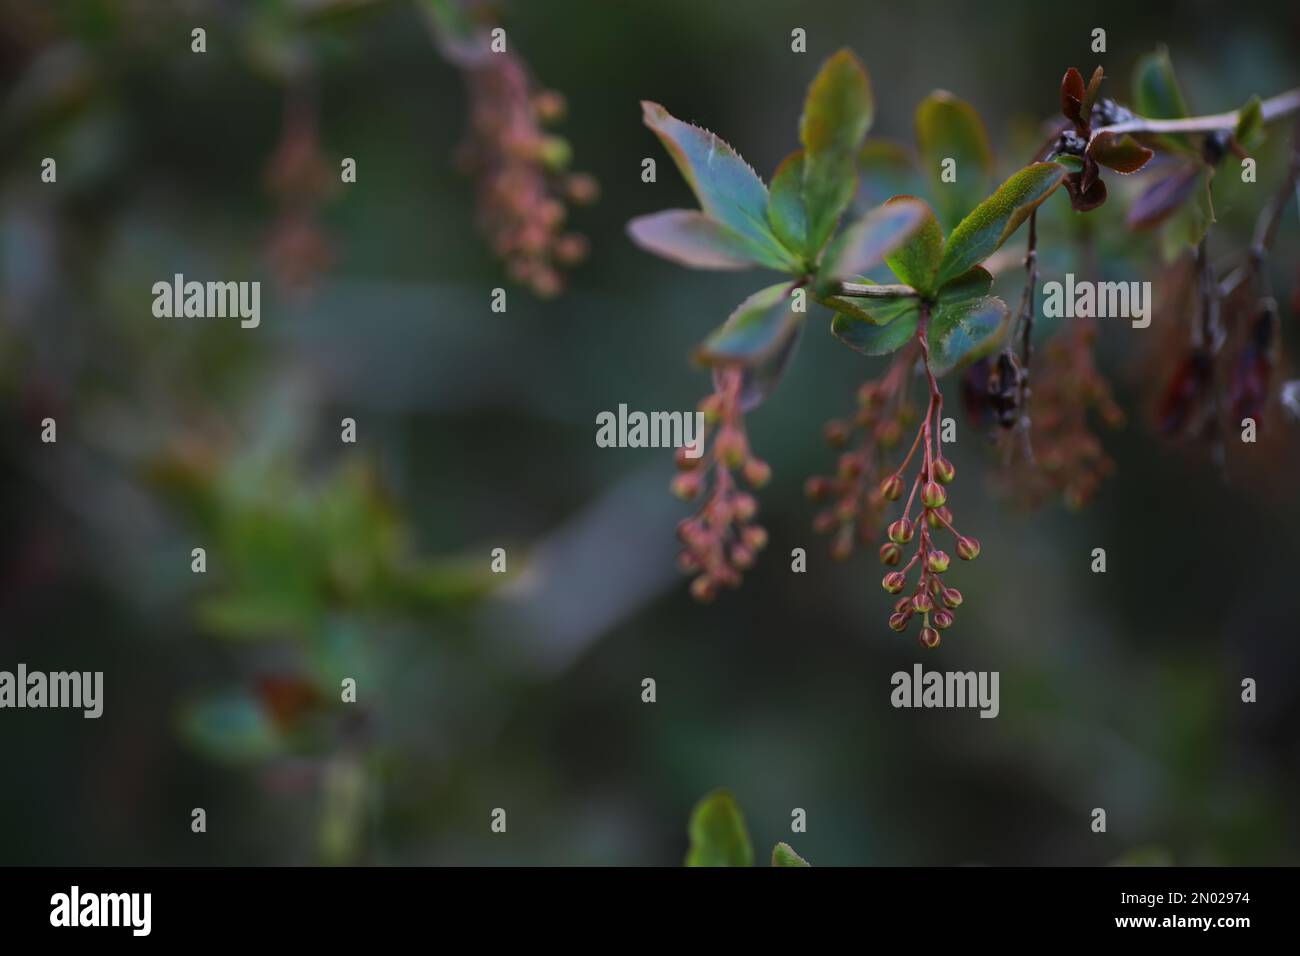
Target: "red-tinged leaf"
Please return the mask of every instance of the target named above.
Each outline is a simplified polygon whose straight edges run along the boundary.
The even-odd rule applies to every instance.
[[[1157,406],[1157,427],[1163,435],[1176,435],[1184,432],[1199,410],[1211,385],[1213,364],[1209,355],[1199,349],[1186,357],[1179,365],[1171,377]]]
[[[1158,180],[1145,190],[1134,202],[1127,215],[1127,224],[1130,229],[1141,231],[1151,229],[1167,219],[1190,197],[1199,178],[1200,170],[1196,164],[1182,164],[1171,173]]]
[[[768,192],[758,175],[728,144],[711,132],[675,118],[659,105],[645,100],[642,104],[645,123],[660,139],[697,197],[705,215],[746,239],[752,249],[752,258],[783,271],[798,271],[800,263],[777,239],[767,224]]]
[[[1104,68],[1099,65],[1095,70],[1088,84],[1083,100],[1081,111],[1084,118],[1090,122],[1092,111],[1099,96],[1101,84],[1104,79]]]
[[[1084,196],[1094,191],[1094,185],[1098,182],[1100,175],[1100,167],[1091,157],[1085,156],[1079,182],[1079,190]]]
[[[628,225],[629,236],[642,248],[671,261],[693,268],[727,270],[751,268],[758,263],[752,247],[741,237],[702,213],[694,210],[668,210],[635,218]]]
[[[842,49],[825,62],[808,90],[800,125],[800,136],[805,155],[803,167],[803,195],[807,218],[807,253],[814,257],[829,239],[841,215],[851,202],[856,188],[856,157],[873,119],[874,100],[866,69],[849,49]]]
[[[1255,318],[1235,363],[1229,391],[1232,410],[1232,420],[1238,423],[1248,417],[1260,422],[1267,403],[1274,366],[1276,330],[1275,303],[1270,299],[1264,301]]]
[[[1062,114],[1069,120],[1077,126],[1085,125],[1082,113],[1082,105],[1086,92],[1083,78],[1076,68],[1072,67],[1066,71],[1062,80],[1060,91],[1060,101]]]
[[[1107,197],[1107,190],[1104,182],[1099,178],[1095,178],[1087,190],[1083,189],[1081,183],[1083,173],[1072,173],[1065,179],[1065,186],[1069,195],[1072,208],[1077,212],[1088,212],[1104,204]]]
[[[1142,169],[1155,153],[1128,134],[1119,135],[1109,132],[1101,132],[1092,138],[1088,148],[1088,156],[1097,163],[1122,174],[1130,174]]]
[[[872,210],[841,233],[826,251],[819,271],[818,282],[818,294],[828,294],[838,281],[862,274],[883,261],[884,257],[898,248],[912,236],[932,214],[925,204],[917,200],[900,199]]]

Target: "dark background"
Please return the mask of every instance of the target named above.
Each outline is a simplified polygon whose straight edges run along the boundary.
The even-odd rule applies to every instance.
[[[833,566],[799,488],[834,463],[819,426],[850,407],[855,386],[884,367],[840,347],[816,317],[787,381],[750,422],[751,440],[776,473],[760,504],[773,543],[740,591],[700,608],[674,571],[674,524],[687,510],[669,495],[666,452],[595,447],[594,416],[604,409],[689,409],[709,388],[688,350],[768,277],[686,271],[636,250],[623,231],[632,215],[694,203],[640,118],[639,99],[650,98],[728,139],[765,177],[795,144],[802,94],[823,57],[848,44],[870,68],[878,109],[872,133],[911,143],[914,104],[933,88],[949,88],[982,111],[1005,175],[1024,160],[1035,123],[1055,113],[1060,73],[1105,64],[1109,92],[1126,100],[1135,57],[1167,42],[1193,111],[1218,112],[1296,86],[1299,13],[1282,5],[547,1],[503,6],[510,41],[545,85],[565,93],[575,165],[600,179],[602,201],[572,215],[594,250],[554,301],[511,286],[506,315],[487,308],[502,268],[474,233],[474,194],[450,160],[466,119],[463,84],[408,3],[371,3],[302,28],[318,60],[321,145],[331,167],[356,156],[360,176],[321,207],[321,223],[339,259],[307,296],[274,295],[260,249],[277,209],[262,176],[279,136],[285,90],[250,64],[262,3],[0,3],[0,668],[105,670],[105,716],[94,722],[68,711],[0,711],[0,863],[190,863],[679,864],[690,806],[714,786],[737,794],[760,852],[783,838],[816,864],[1296,863],[1300,845],[1293,809],[1300,792],[1294,427],[1264,462],[1250,445],[1233,451],[1228,483],[1205,457],[1168,446],[1148,428],[1148,363],[1159,332],[1103,323],[1099,352],[1130,423],[1104,439],[1119,468],[1086,512],[1020,509],[993,491],[995,459],[963,421],[955,451],[954,513],[984,545],[981,561],[954,569],[967,606],[936,653],[891,632],[872,554]],[[411,555],[459,557],[485,572],[491,548],[507,547],[511,572],[483,599],[402,604],[301,593],[301,627],[230,633],[203,611],[215,593],[298,589],[297,561],[369,553],[374,515],[389,512]],[[888,676],[920,659],[929,667],[1001,671],[1001,715],[891,709]],[[154,319],[150,286],[172,276],[264,279],[261,324]],[[295,675],[336,698],[339,674],[359,676],[361,727],[335,704],[300,734],[269,723],[249,689],[268,674]],[[1241,246],[1281,167],[1262,159],[1259,186],[1222,207],[1215,251]],[[1290,294],[1300,232],[1290,208],[1273,258],[1280,299]],[[198,489],[177,495],[158,460],[195,459]],[[1153,278],[1141,245],[1106,268]],[[1045,255],[1045,280],[1069,266],[1063,241]],[[209,575],[190,574],[190,548],[208,546]],[[358,445],[338,444],[338,420],[358,419]],[[808,574],[790,574],[790,548],[808,548]],[[45,155],[59,157],[58,185],[38,179]],[[192,26],[208,29],[208,54],[188,51]],[[59,443],[40,444],[44,416],[58,418]],[[1107,548],[1108,574],[1089,573],[1092,548]],[[1098,221],[1121,229],[1124,202],[1114,201]],[[208,833],[190,833],[190,808],[207,809]],[[508,834],[488,831],[492,808],[508,810]],[[639,181],[644,156],[659,160],[659,183]],[[790,834],[791,808],[807,809],[808,833]],[[1240,702],[1242,678],[1258,679],[1259,703]],[[808,30],[808,54],[789,51],[794,26]],[[658,703],[640,702],[641,678],[657,679]],[[1108,833],[1090,832],[1091,808],[1107,809]],[[1096,26],[1108,30],[1108,53],[1088,52]],[[293,512],[297,524],[281,535],[269,517]],[[339,488],[337,510],[308,489]],[[1287,141],[1284,124],[1272,130],[1274,161]],[[1296,347],[1295,316],[1284,310],[1285,338]]]

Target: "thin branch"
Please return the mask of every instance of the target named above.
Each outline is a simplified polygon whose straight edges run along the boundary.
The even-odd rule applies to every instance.
[[[859,298],[886,298],[917,297],[919,294],[915,288],[904,284],[874,285],[843,282],[831,294],[835,296]]]
[[[1101,133],[1204,133],[1234,129],[1239,121],[1240,111],[1231,111],[1219,114],[1175,119],[1156,119],[1140,117],[1093,130],[1092,139]],[[1270,98],[1261,103],[1262,120],[1266,123],[1296,112],[1300,112],[1300,87]]]

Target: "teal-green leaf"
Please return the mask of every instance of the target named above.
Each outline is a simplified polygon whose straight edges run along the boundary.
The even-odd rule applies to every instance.
[[[769,262],[757,263],[753,246],[736,233],[700,212],[693,210],[667,210],[635,218],[628,225],[629,236],[640,247],[661,257],[692,268],[707,269],[744,269]]]
[[[741,812],[733,797],[726,790],[718,790],[704,797],[692,811],[688,827],[690,847],[684,863],[690,867],[747,867],[753,864],[753,847]]]
[[[908,299],[910,305],[885,325],[878,325],[847,313],[837,312],[832,321],[832,333],[844,343],[855,350],[868,355],[880,355],[891,354],[915,338],[919,317],[915,299]]]
[[[786,248],[803,258],[805,252],[807,236],[807,220],[803,196],[804,151],[798,150],[786,157],[777,168],[773,176],[768,200],[767,217],[774,233]]]
[[[931,368],[935,375],[944,374],[962,361],[981,357],[998,344],[1009,319],[1009,308],[1000,298],[990,296],[947,303],[939,302],[930,320],[928,335]]]
[[[791,283],[783,282],[765,288],[754,293],[736,308],[728,319],[697,349],[697,359],[709,363],[756,364],[775,353],[787,340],[804,315],[793,310],[792,288]]]
[[[993,280],[991,273],[982,266],[976,266],[961,275],[947,282],[939,291],[936,302],[941,305],[954,304],[972,299],[984,297],[989,294]]]
[[[819,269],[818,294],[828,294],[838,281],[864,273],[881,262],[888,255],[909,239],[931,214],[927,206],[918,200],[901,198],[872,210],[841,233],[828,247]]]
[[[799,261],[781,245],[767,224],[767,189],[752,168],[725,142],[711,132],[677,119],[658,104],[643,100],[644,122],[660,139],[698,199],[705,215],[741,236],[751,245],[754,259],[792,272],[799,268]]]
[[[826,296],[817,298],[818,302],[836,312],[876,325],[885,325],[911,312],[915,313],[919,306],[919,300],[916,296],[871,297]]]
[[[814,256],[830,237],[840,216],[852,200],[856,187],[856,157],[872,121],[875,103],[865,68],[851,51],[842,49],[827,60],[811,84],[807,94],[800,126],[800,135],[805,154],[803,192],[808,223],[806,252]]]
[[[810,867],[809,863],[796,852],[787,843],[781,842],[773,847],[771,862],[772,867]]]
[[[1031,164],[1014,174],[958,224],[947,241],[937,281],[941,285],[961,275],[990,256],[1061,183],[1065,176],[1064,166],[1051,162]]]
[[[910,285],[924,295],[930,295],[934,290],[934,283],[942,256],[944,243],[943,231],[934,215],[926,205],[924,216],[919,226],[902,245],[885,257],[886,263],[900,282]],[[921,202],[914,197],[900,196],[892,198],[889,203],[909,201]]]
[[[943,90],[933,92],[918,105],[915,122],[921,161],[930,182],[941,222],[950,229],[972,210],[988,192],[993,172],[993,155],[986,128],[978,113],[970,104]],[[944,183],[942,176],[944,160],[955,160],[955,181]]]

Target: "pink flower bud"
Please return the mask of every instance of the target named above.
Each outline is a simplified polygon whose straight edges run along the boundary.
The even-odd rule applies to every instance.
[[[891,572],[882,578],[882,586],[884,590],[891,594],[898,594],[903,588],[906,582],[906,576],[901,572]]]
[[[923,627],[919,634],[918,638],[921,645],[929,649],[933,649],[939,646],[940,642],[940,634],[934,627]]]
[[[923,485],[921,499],[923,505],[927,508],[938,508],[944,505],[946,501],[946,494],[942,486],[934,481],[928,481]]]
[[[967,561],[974,560],[980,553],[980,544],[976,539],[968,537],[960,537],[957,543],[957,553],[960,558]]]
[[[887,535],[891,541],[897,544],[907,544],[913,537],[914,533],[914,529],[911,521],[906,518],[900,518],[890,524],[887,530]]]
[[[935,550],[928,553],[927,558],[927,565],[930,571],[936,574],[942,574],[948,570],[950,562],[948,555],[941,550]]]
[[[955,468],[946,458],[939,456],[932,463],[933,478],[943,484],[949,484],[955,479]]]
[[[884,565],[893,566],[900,563],[902,554],[901,549],[897,544],[891,542],[882,545],[879,551],[880,560]]]
[[[894,474],[885,479],[880,486],[881,493],[886,500],[896,500],[900,498],[903,491],[903,483],[901,478],[898,474]]]

